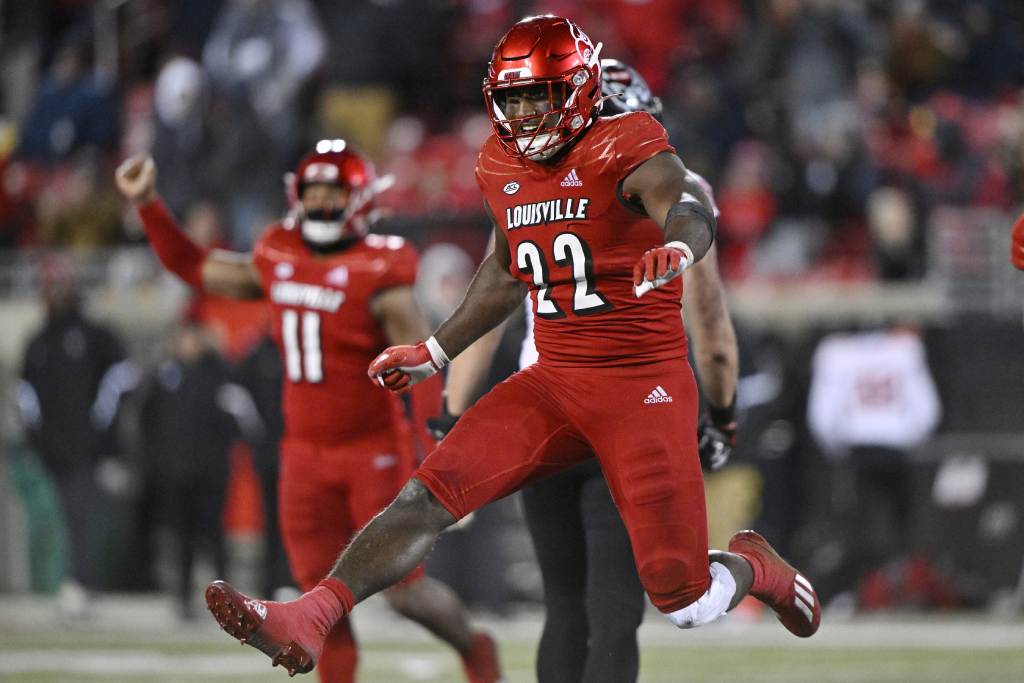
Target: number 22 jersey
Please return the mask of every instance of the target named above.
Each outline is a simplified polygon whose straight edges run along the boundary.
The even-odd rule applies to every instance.
[[[686,358],[686,344],[680,313],[681,277],[637,300],[633,290],[632,269],[645,251],[665,243],[663,230],[638,207],[628,204],[621,194],[621,182],[636,168],[657,154],[674,151],[662,126],[648,113],[630,113],[596,120],[571,148],[546,164],[513,158],[504,152],[492,134],[484,144],[477,163],[476,178],[497,225],[506,236],[510,250],[510,273],[529,285],[535,322],[534,334],[541,364],[556,366],[630,366]]]
[[[389,392],[375,389],[366,377],[366,367],[386,345],[383,330],[371,310],[372,299],[382,291],[395,286],[411,286],[415,283],[418,253],[399,236],[368,235],[344,250],[317,256],[303,243],[299,230],[276,225],[267,229],[254,247],[253,261],[272,312],[272,333],[281,354],[284,379],[283,407],[287,437],[332,443],[379,430],[393,429],[405,422],[400,401]]]

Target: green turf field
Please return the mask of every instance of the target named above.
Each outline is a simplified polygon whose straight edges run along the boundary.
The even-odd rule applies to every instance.
[[[823,625],[821,633],[807,641],[795,639],[770,620],[753,623],[728,623],[698,631],[678,632],[653,615],[641,630],[643,683],[738,683],[742,682],[817,683],[1018,683],[1024,680],[1024,621],[994,622],[980,618],[944,616],[846,621]],[[203,618],[183,626],[149,602],[125,601],[88,624],[58,626],[47,609],[0,606],[0,681],[145,683],[199,681],[287,681],[286,672],[269,668],[269,660],[253,650],[237,646]],[[363,645],[359,683],[461,682],[456,657],[415,627],[371,609],[357,628]],[[533,656],[539,622],[536,613],[514,618],[484,620],[500,641],[509,683],[532,682]],[[296,680],[317,680],[310,675]]]

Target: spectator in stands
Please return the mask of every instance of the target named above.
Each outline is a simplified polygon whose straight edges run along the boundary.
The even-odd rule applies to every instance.
[[[901,324],[887,329],[849,334],[830,334],[821,341],[814,354],[807,415],[811,433],[834,466],[836,484],[832,496],[837,525],[845,544],[845,556],[837,580],[848,590],[866,573],[907,551],[909,537],[910,473],[909,454],[933,435],[941,415],[940,400],[928,365],[924,345],[917,331]]]
[[[202,62],[210,79],[214,111],[208,120],[217,127],[209,155],[213,185],[219,198],[226,201],[231,224],[230,242],[235,248],[247,249],[256,237],[251,230],[272,221],[280,191],[280,178],[299,155],[304,112],[302,94],[323,59],[326,42],[319,20],[309,0],[228,0],[217,18],[203,51]]]
[[[17,401],[30,445],[40,456],[57,489],[69,538],[70,564],[57,603],[66,618],[87,617],[89,600],[86,589],[98,587],[96,548],[92,537],[95,506],[98,496],[96,474],[101,458],[117,451],[112,429],[122,394],[136,385],[137,369],[126,357],[120,339],[110,328],[87,319],[81,309],[71,264],[59,257],[53,257],[44,264],[41,276],[46,318],[42,329],[30,341],[25,351],[17,394]]]
[[[143,400],[140,417],[145,452],[146,474],[156,491],[162,515],[172,528],[177,542],[178,596],[181,617],[190,618],[193,614],[192,568],[199,546],[209,553],[218,576],[226,572],[226,558],[222,514],[229,476],[229,448],[239,432],[239,424],[259,424],[251,399],[244,389],[231,383],[228,366],[215,351],[206,330],[187,320],[173,334],[169,356],[159,366]]]
[[[184,213],[190,204],[201,198],[202,189],[211,185],[206,176],[209,172],[212,140],[210,124],[207,120],[210,108],[208,88],[201,66],[187,57],[173,57],[164,64],[157,77],[153,97],[154,126],[155,130],[152,153],[161,170],[160,190],[170,207],[177,212]]]
[[[60,162],[82,147],[93,146],[108,152],[113,150],[117,142],[118,114],[112,92],[94,79],[89,70],[90,58],[89,34],[87,30],[73,29],[65,38],[58,50],[47,75],[40,85],[30,112],[25,121],[18,153],[23,158],[48,164]]]

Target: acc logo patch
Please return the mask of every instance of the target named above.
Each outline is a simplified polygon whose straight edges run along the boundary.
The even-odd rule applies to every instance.
[[[294,273],[294,266],[288,262],[280,262],[276,264],[274,271],[276,278],[283,280],[289,279]]]
[[[508,195],[512,195],[516,193],[520,189],[520,185],[517,181],[513,181],[506,184],[503,188],[503,192]]]
[[[328,272],[326,276],[326,283],[339,286],[346,286],[348,283],[348,268],[343,265],[342,266],[338,266]]]

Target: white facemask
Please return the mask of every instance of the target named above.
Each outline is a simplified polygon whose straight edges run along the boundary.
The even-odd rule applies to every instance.
[[[540,161],[545,160],[551,157],[563,147],[565,143],[553,145],[547,149],[543,149],[558,133],[541,133],[529,141],[523,138],[516,138],[516,144],[520,152],[524,154],[527,158],[533,161]],[[539,150],[533,152],[530,150]]]
[[[305,240],[313,244],[322,245],[329,245],[339,241],[342,235],[342,221],[334,221],[312,220],[308,218],[303,218],[301,226],[302,235]]]

